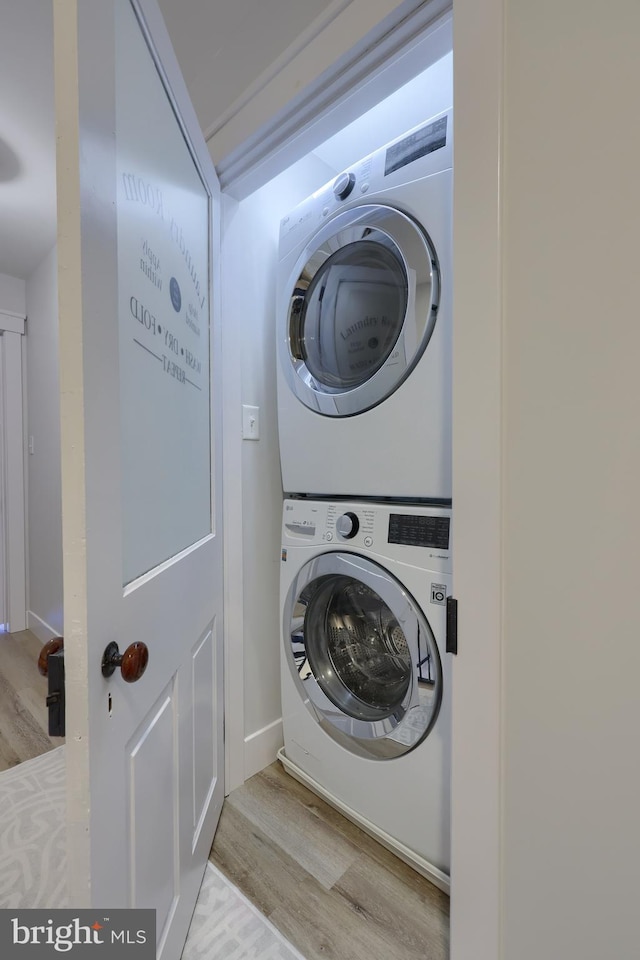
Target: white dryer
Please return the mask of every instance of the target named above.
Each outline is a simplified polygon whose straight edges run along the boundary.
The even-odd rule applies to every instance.
[[[451,292],[452,114],[449,110],[364,159],[302,203],[281,223],[277,285],[278,422],[284,493],[382,498],[390,497],[445,502],[451,499]]]
[[[450,658],[445,654],[446,600],[451,588],[450,511],[447,507],[299,500],[284,502],[281,574],[282,645],[281,662],[284,745],[279,757],[288,770],[443,889],[447,890],[450,861]]]

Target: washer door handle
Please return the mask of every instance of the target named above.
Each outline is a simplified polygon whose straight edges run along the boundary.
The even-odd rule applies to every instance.
[[[306,300],[305,295],[294,294],[290,300],[289,317],[289,347],[292,358],[298,360],[304,360],[302,325],[302,317]]]

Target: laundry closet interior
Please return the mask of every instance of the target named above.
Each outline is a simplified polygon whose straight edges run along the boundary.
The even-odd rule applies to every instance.
[[[319,768],[332,773],[319,784],[322,794],[359,823],[381,828],[376,835],[440,887],[448,891],[450,743],[445,729],[450,708],[450,654],[445,653],[446,596],[451,594],[450,382],[450,261],[453,70],[451,17],[446,16],[430,24],[422,36],[385,68],[385,81],[371,105],[372,92],[323,119],[323,139],[288,166],[284,150],[222,190],[222,307],[225,366],[225,523],[228,537],[226,687],[227,789],[233,789],[272,761],[283,740],[282,716],[328,747]],[[404,184],[438,179],[434,172],[448,169],[448,187],[435,189],[435,211],[412,209],[417,189],[409,187],[410,199],[389,187],[380,204],[406,212],[420,235],[427,293],[417,306],[435,323],[424,338],[414,331],[401,348],[410,354],[408,364],[384,397],[434,372],[423,368],[431,346],[445,369],[437,370],[437,427],[429,421],[435,397],[419,391],[388,420],[379,420],[385,401],[363,399],[372,427],[365,427],[369,458],[361,467],[355,459],[345,489],[340,489],[340,459],[347,459],[363,418],[354,410],[342,418],[316,412],[314,402],[294,402],[311,415],[308,423],[278,424],[277,384],[291,320],[284,276],[304,254],[292,240],[289,266],[279,264],[280,223],[308,197],[313,208],[323,187],[331,205],[327,220],[369,199],[359,162],[392,142],[397,144],[397,173],[388,167],[387,180]],[[283,623],[299,530],[311,524],[318,532],[303,558],[313,566],[320,551],[336,556],[345,547],[344,563],[363,562],[376,578],[381,554],[396,581],[408,564],[409,577],[397,594],[408,594],[419,619],[408,631],[436,647],[424,650],[424,684],[406,676],[407,645],[396,657],[404,705],[373,704],[364,719],[345,719],[339,705],[337,726],[304,707],[305,692],[294,688],[304,660]],[[398,329],[379,347],[376,330],[370,331],[359,359],[366,368],[362,384],[387,364]],[[389,267],[378,261],[354,267],[357,280],[377,279],[364,310],[376,300],[391,314],[397,294],[376,278]],[[408,733],[397,717],[419,715],[418,687],[436,694],[418,732]],[[305,477],[282,475],[279,449],[290,464],[298,461]],[[289,510],[290,547],[283,542],[283,485]],[[361,731],[356,753],[340,728],[346,724]],[[423,832],[431,835],[430,857],[414,854]],[[325,282],[320,299],[345,297]],[[334,189],[343,174],[347,185],[344,204]],[[391,739],[362,730],[382,730],[389,715]],[[354,373],[347,353],[334,364]],[[312,463],[306,452],[311,436],[318,440]],[[330,703],[340,703],[340,692],[328,690]],[[338,287],[349,266],[338,264]],[[402,819],[401,838],[388,837]],[[322,436],[313,435],[313,423],[322,422]],[[281,573],[291,574],[281,596]],[[419,450],[429,463],[429,467],[415,462]],[[307,205],[297,216],[314,218]],[[341,797],[338,783],[352,781]],[[317,789],[322,774],[306,783]],[[382,186],[371,188],[371,205]],[[430,477],[431,453],[438,466]],[[347,224],[346,246],[354,239]],[[322,478],[314,482],[315,462]],[[337,402],[330,387],[328,404]],[[306,368],[301,378],[314,381]],[[427,794],[439,795],[433,806]],[[383,221],[381,237],[390,230]],[[280,398],[288,388],[280,382]],[[431,163],[426,173],[415,170]]]
[[[403,120],[400,129],[367,129],[349,153],[333,159],[318,148],[357,117],[455,50],[453,417],[453,583],[460,616],[460,656],[450,658],[453,678],[451,957],[535,957],[543,940],[563,956],[626,956],[637,939],[633,895],[637,887],[637,748],[637,538],[634,532],[638,485],[636,269],[637,126],[627,120],[636,114],[638,5],[621,4],[615,12],[597,5],[456,0],[454,22],[432,20],[451,6],[444,0],[332,0],[312,35],[283,15],[272,26],[293,33],[255,69],[252,88],[242,76],[231,114],[217,104],[200,124],[221,184],[221,243],[216,243],[215,332],[220,331],[222,402],[224,451],[214,462],[224,476],[224,561],[225,693],[226,787],[233,794],[273,762],[282,743],[280,586],[283,494],[278,453],[276,314],[279,222],[303,200],[416,123],[427,122],[450,104],[434,104]],[[57,246],[54,226],[38,256],[23,273],[8,255],[2,265],[0,313],[13,315],[1,335],[5,395],[26,354],[26,418],[13,431],[16,460],[27,466],[28,482],[9,482],[26,509],[6,509],[11,528],[22,525],[16,571],[27,573],[29,626],[42,642],[63,631],[59,491],[58,380]],[[51,37],[35,35],[44,18],[32,16],[24,56],[7,28],[2,34],[14,76],[4,85],[21,130],[28,120],[16,78],[32,91],[38,67],[51,64]],[[206,64],[199,92],[227,92],[232,71],[213,59],[218,38],[213,28],[197,33],[176,56],[188,68]],[[239,34],[252,61],[251,28],[259,49],[266,47],[256,15]],[[365,532],[352,489],[345,513],[354,513],[363,532],[339,542],[346,556]],[[33,236],[43,240],[46,202],[39,202]],[[15,401],[4,405],[5,416],[21,409],[23,390],[14,378]],[[241,5],[199,4],[216,18]],[[421,427],[419,410],[402,428],[408,438]],[[6,221],[4,236],[13,254],[19,233]],[[115,316],[102,294],[112,295],[113,281],[92,301]],[[34,103],[53,106],[50,79]],[[616,137],[593,136],[605,116]],[[179,23],[187,23],[183,5],[167,0]],[[605,237],[593,270],[594,236]],[[9,595],[10,631],[20,629]],[[438,26],[449,41],[432,50]],[[78,770],[78,785],[100,788]],[[29,6],[6,4],[7,18]],[[284,174],[306,156],[293,181]],[[15,177],[1,182],[7,193],[20,183]],[[37,127],[55,141],[44,117]],[[65,16],[74,3],[55,5]],[[91,0],[93,13],[108,5]],[[67,205],[77,221],[79,204]]]

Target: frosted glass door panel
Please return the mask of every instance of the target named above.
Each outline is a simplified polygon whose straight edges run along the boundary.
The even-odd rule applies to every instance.
[[[116,66],[117,217],[123,498],[123,583],[128,583],[207,535],[211,528],[209,341],[209,194],[205,188],[141,32],[131,27],[134,14],[127,0],[117,3]]]

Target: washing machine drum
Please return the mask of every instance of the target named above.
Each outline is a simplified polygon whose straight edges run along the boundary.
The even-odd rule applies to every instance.
[[[427,346],[436,322],[440,288],[437,254],[427,234],[415,220],[396,209],[380,204],[366,204],[347,210],[330,220],[307,246],[298,261],[291,279],[286,344],[282,361],[290,388],[307,407],[327,416],[350,416],[374,407],[392,393],[410,373]]]
[[[358,755],[389,760],[413,749],[428,735],[436,721],[442,697],[442,673],[437,644],[422,611],[397,580],[377,564],[353,554],[326,553],[304,565],[290,588],[285,611],[285,652],[296,687],[310,712],[330,736]]]

